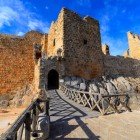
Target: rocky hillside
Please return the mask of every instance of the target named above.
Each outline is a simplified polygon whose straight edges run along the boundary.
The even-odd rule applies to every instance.
[[[94,80],[87,81],[84,79],[77,77],[65,77],[63,83],[64,81],[66,85],[69,85],[79,90],[83,90],[100,94],[107,94],[105,95],[112,94],[121,94],[128,93],[131,98],[130,99],[131,108],[134,109],[140,108],[140,78],[127,77],[119,76],[109,76],[107,77],[103,76],[103,77],[92,79]]]

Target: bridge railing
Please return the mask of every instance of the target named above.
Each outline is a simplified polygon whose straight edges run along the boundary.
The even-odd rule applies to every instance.
[[[71,87],[65,85],[61,83],[60,86],[60,90],[62,90],[65,95],[69,97],[68,98],[78,103],[88,107],[92,110],[97,110],[103,115],[115,112],[118,113],[122,112],[123,111],[127,111],[125,110],[131,111],[131,110],[128,105],[129,99],[129,95],[127,94],[123,94],[107,95],[99,94],[92,92],[94,93],[89,92],[81,91],[74,89]]]
[[[6,132],[7,133],[2,134],[1,138],[0,139],[1,140],[22,140],[22,139],[26,140],[30,140],[31,138],[31,136],[36,137],[37,137],[38,130],[37,129],[37,122],[39,113],[40,113],[44,112],[48,117],[49,115],[49,99],[44,100],[40,99],[36,99],[35,101],[31,103],[27,109],[23,112],[13,124]]]

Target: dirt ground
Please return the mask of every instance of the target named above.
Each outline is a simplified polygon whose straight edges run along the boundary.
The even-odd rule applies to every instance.
[[[58,140],[67,139],[74,139],[81,140],[79,139],[88,140],[140,140],[140,111],[134,111],[132,112],[127,112],[119,114],[114,114],[105,116],[101,116],[97,118],[77,118],[66,121],[55,123],[51,128],[51,139],[60,139]]]
[[[11,125],[18,117],[24,110],[26,108],[21,107],[23,108],[16,108],[10,109],[12,108],[6,109],[0,109],[0,135],[6,131]]]

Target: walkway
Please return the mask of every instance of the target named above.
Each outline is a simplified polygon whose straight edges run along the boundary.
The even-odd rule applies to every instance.
[[[95,111],[91,111],[89,108],[83,107],[83,106],[76,103],[68,99],[62,92],[63,91],[57,90],[51,90],[50,92],[49,90],[50,98],[51,98],[50,103],[50,109],[51,127],[51,139],[63,139],[72,131],[74,132],[77,127],[82,126],[83,126],[83,130],[90,135],[90,138],[94,139],[96,138],[94,134],[92,132],[88,131],[88,128],[87,128],[85,123],[81,120],[83,119],[97,117],[99,116],[99,112]],[[74,138],[78,137],[74,135],[77,135],[77,130],[76,133],[71,135]],[[68,124],[70,120],[72,124],[76,124],[74,125]],[[83,136],[81,135],[85,133],[80,133],[81,136],[79,138]],[[70,138],[70,135],[69,136]]]
[[[50,99],[51,97],[50,104],[50,112],[51,122],[53,122],[53,123],[62,121],[74,118],[82,117],[83,118],[87,117],[85,118],[97,117],[101,114],[100,113],[96,111],[92,111],[87,107],[83,107],[83,106],[72,101],[63,94],[62,91],[58,90],[51,90],[50,92],[49,90]]]

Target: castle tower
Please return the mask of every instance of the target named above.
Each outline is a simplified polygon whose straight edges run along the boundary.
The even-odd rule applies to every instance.
[[[129,57],[136,59],[140,59],[140,36],[136,34],[129,32],[127,34],[128,38],[129,52]]]
[[[64,59],[65,73],[65,75],[70,76],[79,76],[87,79],[91,79],[98,76],[102,75],[103,71],[102,55],[103,56],[101,45],[100,31],[99,22],[91,17],[87,16],[83,18],[81,17],[76,13],[65,8],[63,8],[60,13],[57,20],[54,22],[52,22],[48,35],[48,44],[47,51],[48,57],[55,56],[57,56],[61,49],[61,54]]]

